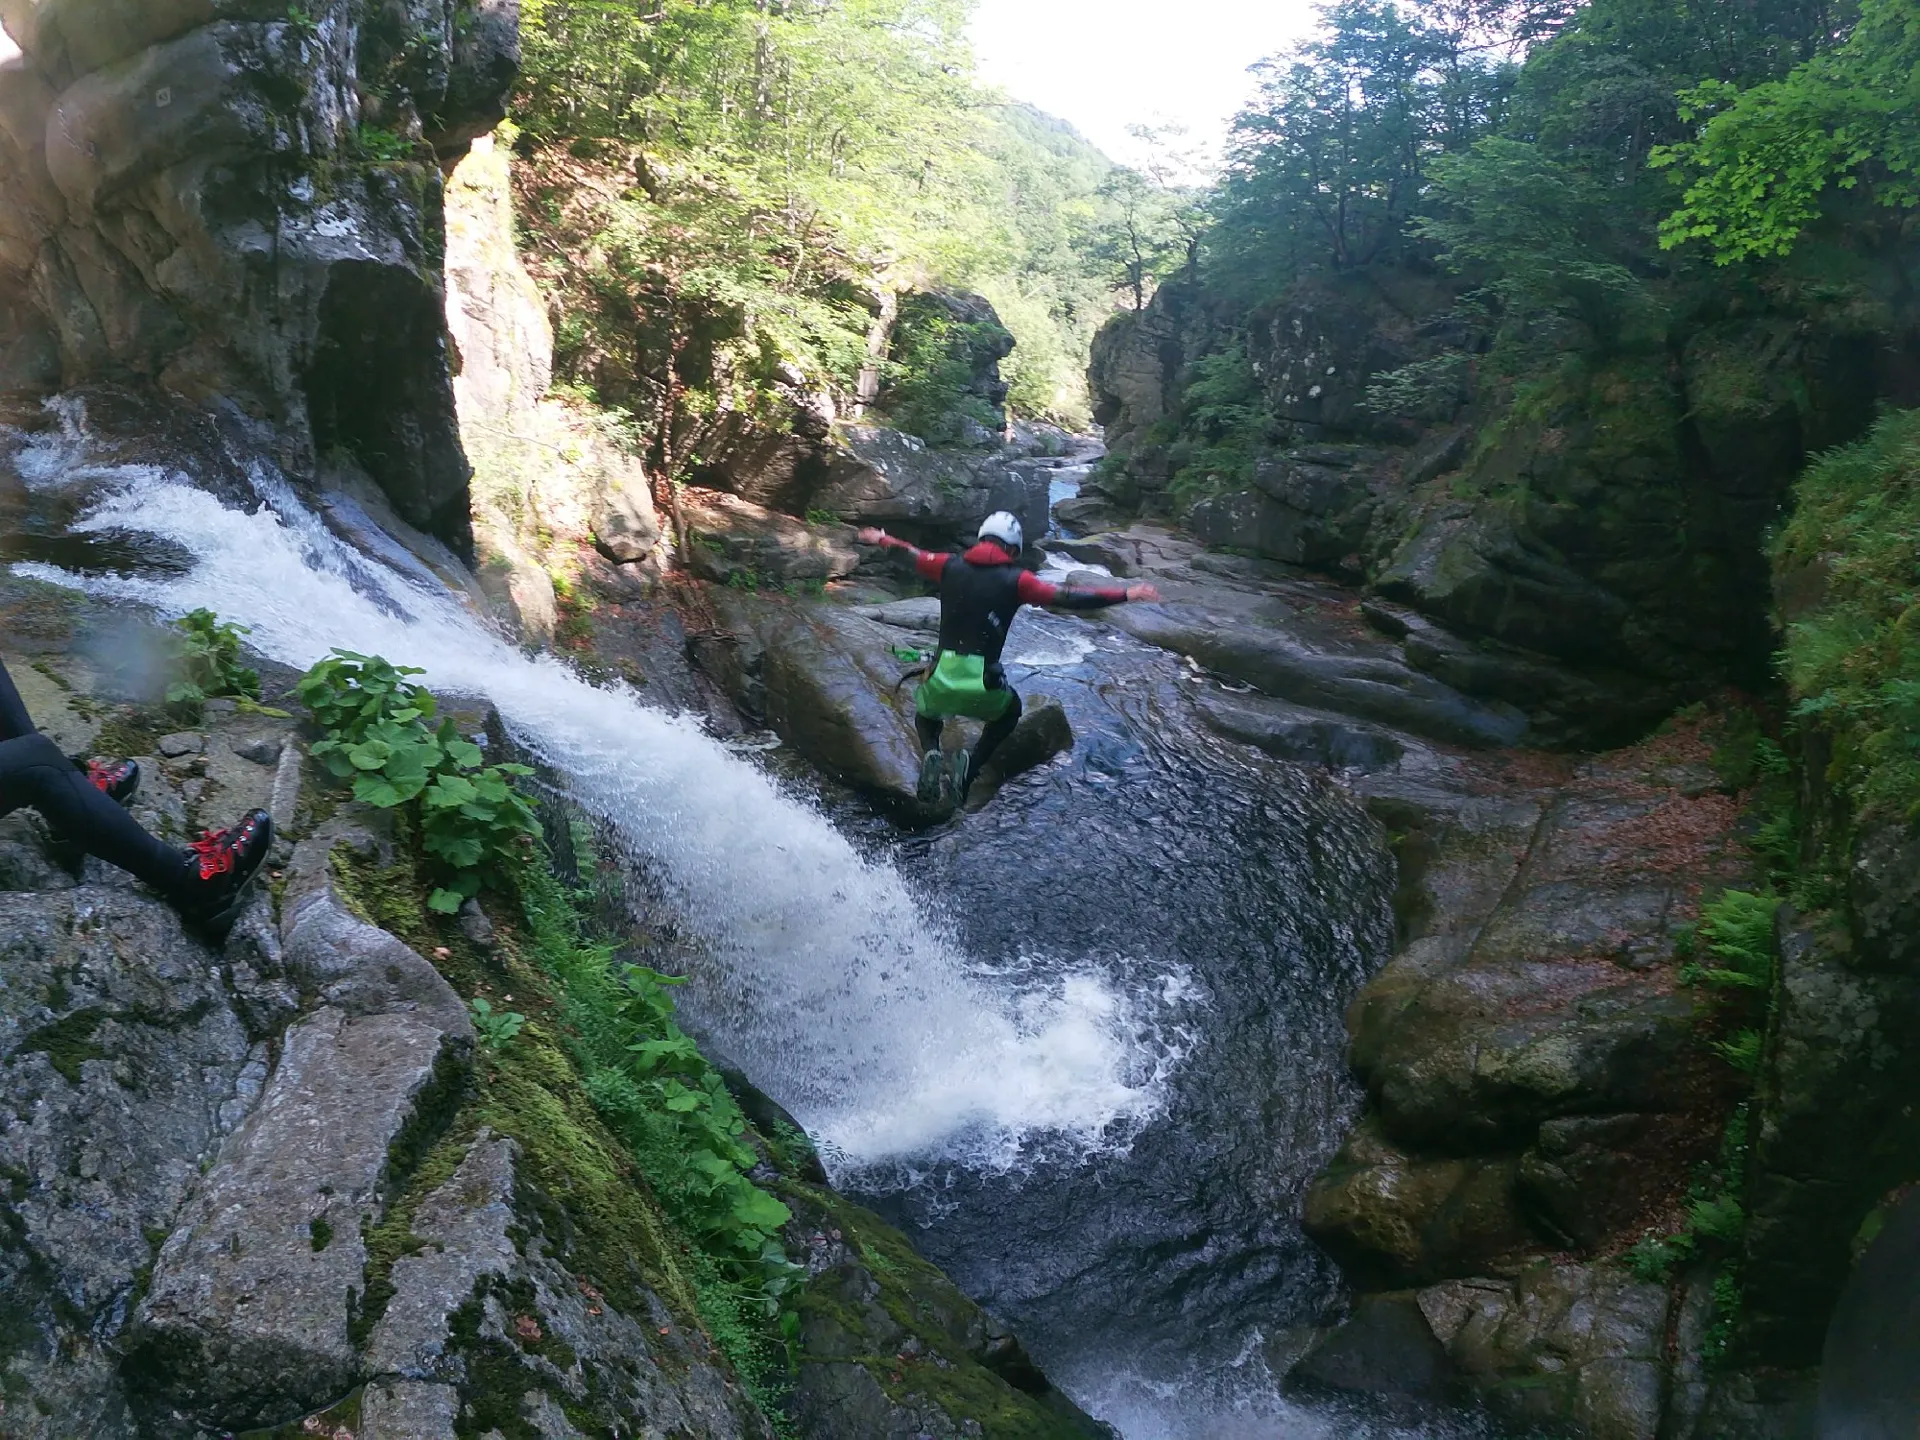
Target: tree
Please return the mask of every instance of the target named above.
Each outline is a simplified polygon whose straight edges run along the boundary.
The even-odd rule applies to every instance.
[[[1093,254],[1112,272],[1114,289],[1129,293],[1134,311],[1144,310],[1154,284],[1173,247],[1170,235],[1172,206],[1168,195],[1135,169],[1119,167],[1100,188],[1099,197],[1110,205],[1112,218],[1093,242]]]
[[[1682,96],[1682,115],[1699,126],[1694,137],[1661,150],[1655,163],[1676,168],[1688,180],[1682,203],[1661,226],[1661,245],[1670,248],[1701,240],[1719,265],[1787,254],[1836,193],[1859,192],[1883,208],[1910,209],[1920,202],[1920,13],[1909,0],[1863,0],[1858,21],[1840,47],[1814,56],[1780,79],[1742,90],[1726,81],[1709,80]]]
[[[1657,338],[1659,309],[1630,268],[1615,257],[1628,246],[1615,241],[1610,192],[1577,167],[1557,163],[1535,144],[1489,135],[1464,154],[1437,159],[1432,169],[1439,202],[1435,213],[1414,221],[1414,233],[1439,245],[1442,260],[1480,283],[1479,295],[1495,300],[1505,337],[1542,332],[1541,318],[1558,315],[1582,325],[1588,345],[1604,354],[1622,348],[1637,336]],[[1555,348],[1564,348],[1564,336],[1542,338]]]
[[[1164,196],[1164,220],[1170,245],[1182,255],[1184,277],[1190,282],[1198,279],[1203,241],[1214,220],[1200,183],[1206,171],[1206,159],[1185,127],[1176,125],[1149,126],[1136,124],[1128,127],[1128,133],[1142,147],[1144,174]]]
[[[1423,203],[1429,166],[1436,156],[1467,146],[1497,118],[1510,77],[1496,45],[1481,43],[1483,23],[1488,6],[1459,4],[1409,11],[1379,0],[1343,0],[1326,11],[1327,32],[1287,55],[1262,64],[1260,93],[1234,123],[1224,180],[1215,203],[1214,274],[1234,288],[1277,290],[1307,270],[1363,268],[1397,254],[1406,239],[1406,224]]]

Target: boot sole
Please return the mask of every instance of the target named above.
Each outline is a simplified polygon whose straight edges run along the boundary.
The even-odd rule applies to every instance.
[[[958,810],[964,806],[970,786],[968,782],[968,773],[970,766],[970,758],[965,750],[955,753],[950,762],[945,778],[945,794],[951,809]]]
[[[947,780],[946,762],[939,751],[931,751],[924,756],[917,783],[916,797],[924,804],[932,805],[940,803]]]

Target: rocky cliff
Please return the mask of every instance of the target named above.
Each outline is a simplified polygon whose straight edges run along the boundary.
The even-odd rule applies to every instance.
[[[1574,358],[1520,382],[1501,381],[1449,286],[1413,270],[1389,266],[1307,280],[1254,314],[1229,313],[1203,286],[1168,284],[1144,311],[1112,320],[1095,346],[1092,382],[1118,460],[1097,484],[1123,507],[1178,516],[1205,543],[1345,576],[1452,629],[1470,642],[1472,658],[1419,661],[1474,694],[1522,705],[1547,742],[1619,743],[1718,682],[1764,685],[1770,648],[1762,541],[1805,457],[1861,433],[1879,400],[1914,399],[1911,342],[1917,319],[1892,260],[1853,275],[1843,297],[1791,289],[1677,319],[1673,353]],[[1227,453],[1209,446],[1206,406],[1237,378],[1234,402],[1264,415],[1258,442]]]
[[[22,53],[0,65],[0,316],[6,319],[0,388],[49,390],[97,379],[149,382],[201,404],[233,403],[265,424],[288,473],[309,478],[331,456],[347,457],[378,481],[408,522],[465,546],[468,470],[455,423],[442,295],[441,171],[502,116],[519,60],[514,0],[396,0],[370,7],[334,0],[289,9],[230,0],[181,0],[149,5],[75,0],[10,0],[0,16]]]

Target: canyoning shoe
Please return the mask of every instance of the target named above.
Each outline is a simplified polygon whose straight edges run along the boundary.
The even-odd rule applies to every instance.
[[[947,781],[947,801],[955,810],[963,807],[971,787],[973,776],[970,755],[964,751],[956,751],[950,758]]]
[[[940,802],[946,778],[945,761],[940,750],[929,750],[923,757],[916,790],[917,798],[924,804],[932,805]]]
[[[75,757],[74,764],[85,773],[89,781],[110,799],[123,806],[129,805],[139,790],[141,782],[141,772],[138,763],[129,759],[116,760],[86,759]]]
[[[267,811],[255,809],[229,829],[207,832],[188,845],[184,860],[188,873],[178,907],[185,918],[215,931],[231,925],[264,861],[273,842],[273,823]]]

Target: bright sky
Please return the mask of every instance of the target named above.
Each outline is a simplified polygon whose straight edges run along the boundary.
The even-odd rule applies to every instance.
[[[1310,33],[1317,16],[1314,0],[1009,0],[980,0],[972,34],[983,79],[1069,122],[1116,160],[1134,160],[1137,148],[1125,132],[1130,123],[1186,125],[1192,141],[1216,150],[1230,119],[1252,91],[1248,67]]]

